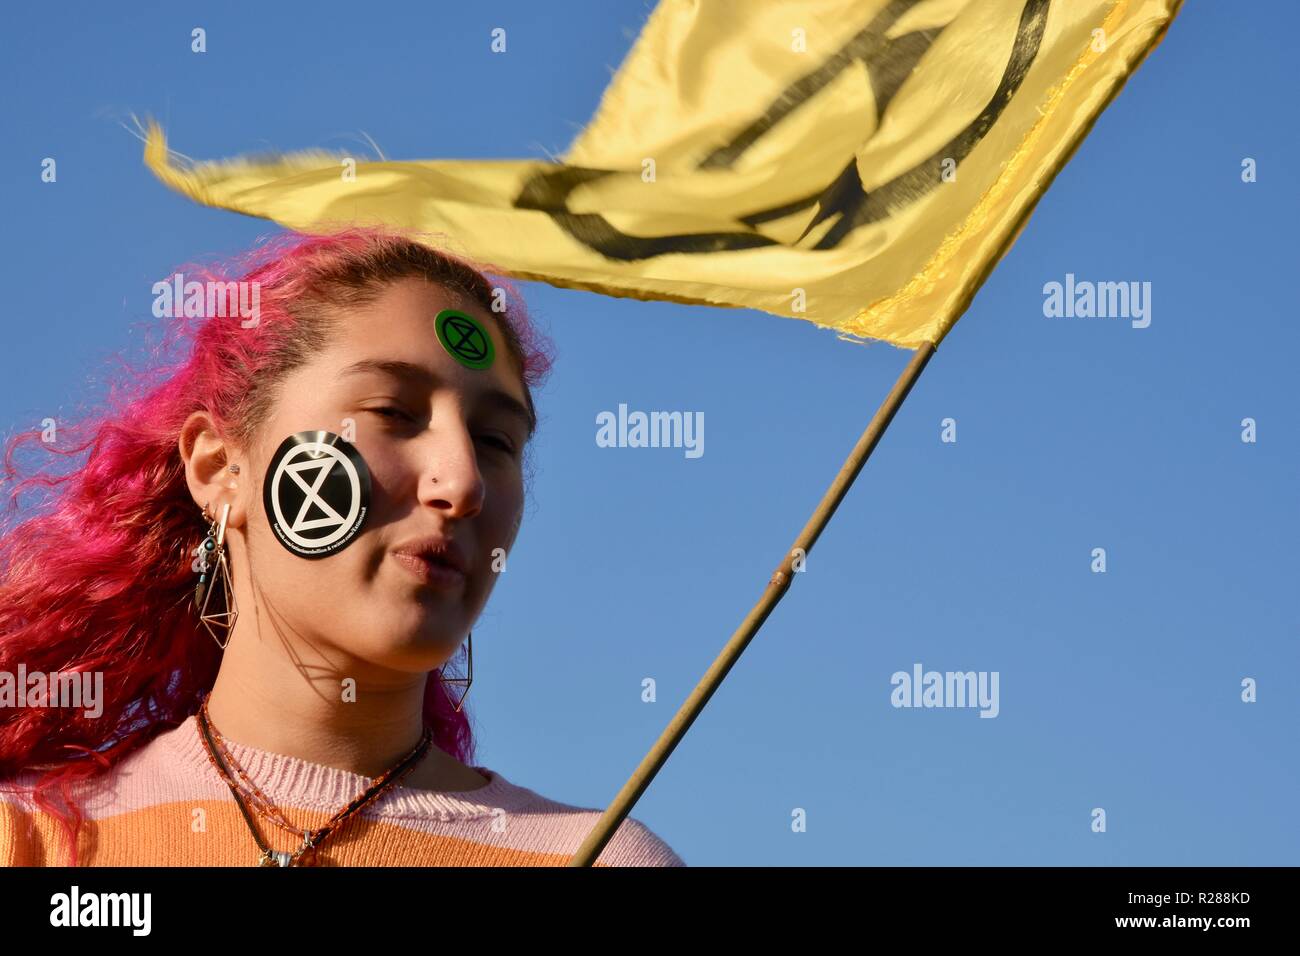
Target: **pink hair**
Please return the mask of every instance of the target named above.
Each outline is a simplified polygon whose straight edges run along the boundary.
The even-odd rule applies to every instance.
[[[21,432],[5,443],[3,485],[10,485],[7,515],[0,516],[0,670],[15,673],[21,661],[29,672],[103,672],[103,712],[89,719],[81,709],[40,706],[0,709],[0,780],[38,770],[30,795],[62,824],[75,866],[82,812],[72,796],[74,784],[101,774],[162,732],[187,720],[214,683],[222,653],[193,612],[191,552],[205,531],[187,486],[177,444],[180,428],[191,412],[205,408],[238,444],[248,444],[273,407],[283,375],[308,360],[352,307],[373,300],[387,283],[406,276],[425,277],[494,311],[533,410],[532,390],[552,366],[551,343],[532,326],[515,285],[405,232],[378,226],[349,226],[328,236],[279,235],[216,265],[189,264],[180,270],[187,280],[259,282],[259,321],[246,329],[238,318],[170,318],[143,371],[128,370],[111,384],[104,408],[57,427],[57,442],[39,441],[41,432]],[[475,741],[466,712],[457,713],[434,675],[425,683],[424,718],[440,748],[465,763],[473,759]],[[35,468],[21,479],[15,453],[26,443],[68,460],[88,451],[84,462],[61,474]],[[18,512],[18,494],[34,485],[44,488],[43,500],[29,516]],[[50,798],[55,790],[62,796],[63,809]],[[509,308],[500,313],[502,291]]]

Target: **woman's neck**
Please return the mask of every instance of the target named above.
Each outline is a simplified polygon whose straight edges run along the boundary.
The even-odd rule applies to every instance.
[[[329,660],[321,651],[294,647],[294,661],[280,636],[266,639],[250,633],[239,633],[239,626],[228,645],[209,700],[209,716],[216,729],[232,742],[376,778],[398,763],[419,743],[423,730],[423,702],[428,674],[383,672],[361,662]],[[438,755],[460,768],[459,762],[431,746],[432,765],[443,764]],[[423,780],[431,779],[426,770],[415,776]]]

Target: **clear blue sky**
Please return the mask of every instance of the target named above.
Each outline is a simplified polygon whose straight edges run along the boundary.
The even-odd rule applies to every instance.
[[[787,595],[633,812],[692,864],[1294,864],[1300,861],[1297,752],[1297,453],[1296,190],[1295,4],[1188,3],[1162,44],[1103,116],[935,358]],[[311,4],[305,17],[268,3],[13,6],[0,49],[5,147],[0,153],[7,231],[0,432],[33,427],[91,389],[105,355],[131,345],[130,325],[149,316],[152,282],[190,258],[238,250],[274,224],[198,206],[161,186],[142,164],[141,145],[117,124],[131,112],[159,116],[175,149],[200,159],[310,146],[361,150],[369,133],[391,159],[540,157],[566,149],[647,16],[647,3]],[[475,682],[469,698],[480,735],[479,762],[556,800],[602,807],[613,797],[754,601],[910,354],[885,345],[853,346],[810,324],[751,312],[615,299],[528,283],[529,305],[558,344],[558,367],[542,393],[534,495],[511,562],[475,632]],[[1043,317],[1043,285],[1070,272],[1083,279],[1151,281],[1152,324]],[[919,662],[927,669],[1000,672],[1000,713],[892,708],[890,676]],[[705,451],[597,448],[595,415],[618,407],[705,412]],[[509,54],[489,53],[489,30],[508,29]],[[189,31],[207,28],[209,53],[189,53]],[[58,158],[58,185],[39,182],[44,156]],[[1242,157],[1258,160],[1258,183],[1240,182]],[[1242,678],[1258,680],[1258,703],[1240,701]],[[1089,571],[1094,547],[1107,549],[1108,573]],[[958,420],[958,442],[939,441],[943,418]],[[1257,419],[1258,442],[1240,441],[1242,418]],[[1091,832],[1091,808],[1106,808],[1107,833]],[[657,680],[658,703],[641,702],[642,678]],[[807,833],[791,832],[793,809],[807,811]]]

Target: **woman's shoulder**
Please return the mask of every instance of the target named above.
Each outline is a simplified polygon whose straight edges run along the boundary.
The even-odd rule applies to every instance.
[[[179,726],[163,725],[156,729],[151,737],[94,774],[65,779],[54,784],[61,794],[65,792],[81,809],[90,811],[92,817],[98,813],[137,807],[190,795],[193,791],[195,776],[191,771],[199,766],[186,751],[187,726],[183,723]],[[13,809],[21,808],[30,811],[36,799],[36,788],[54,767],[27,769],[0,781],[0,803],[6,803]],[[218,793],[220,788],[207,788]]]
[[[488,786],[478,791],[469,791],[465,796],[469,797],[490,791],[510,807],[507,812],[523,827],[539,821],[555,832],[557,843],[567,856],[575,853],[603,816],[605,809],[568,803],[547,797],[530,788],[509,781],[496,771],[480,766],[472,768],[489,779]],[[683,867],[687,865],[670,845],[639,819],[629,816],[623,820],[596,859],[596,865],[623,867]]]

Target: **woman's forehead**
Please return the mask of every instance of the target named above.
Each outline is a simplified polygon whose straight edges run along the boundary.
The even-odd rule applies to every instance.
[[[389,284],[372,302],[344,311],[332,358],[335,364],[343,365],[364,354],[376,357],[397,358],[399,350],[407,360],[428,359],[443,367],[450,361],[507,381],[516,373],[500,324],[500,317],[469,296],[422,279],[403,279]],[[479,352],[487,351],[493,356],[489,367],[464,361],[463,355],[472,354],[476,340]],[[469,320],[455,319],[451,327],[440,328],[439,318],[448,310],[463,313]]]
[[[432,323],[440,312],[449,309],[465,312],[489,327],[495,327],[495,316],[477,300],[454,289],[419,278],[407,277],[386,284],[372,300],[364,304],[344,309],[342,313],[369,321],[345,323],[348,329],[361,336],[380,334],[387,330],[403,334],[411,331],[411,325],[429,323],[429,332],[433,331]]]
[[[503,337],[499,316],[467,296],[439,285],[418,280],[392,282],[373,301],[340,311],[341,320],[328,345],[303,373],[305,390],[322,394],[384,376],[429,391],[439,387],[503,392],[526,407],[518,362]],[[444,326],[439,319],[448,309],[463,314]],[[481,355],[488,353],[491,362],[484,366]],[[466,361],[465,355],[476,356],[476,361]]]

